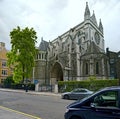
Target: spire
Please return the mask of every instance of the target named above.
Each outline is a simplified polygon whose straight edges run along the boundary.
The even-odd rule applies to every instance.
[[[103,33],[103,26],[100,18],[99,26],[99,30]]]
[[[86,2],[86,6],[84,16],[84,20],[91,18],[90,17],[90,11],[88,6],[88,2]]]
[[[93,9],[93,13],[91,17],[92,22],[97,26],[98,26],[97,23],[96,17]]]
[[[41,43],[43,41],[43,37],[41,37]]]
[[[49,43],[47,41],[43,40],[43,37],[41,37],[41,42],[39,46],[39,49],[42,51],[47,51],[47,50]]]

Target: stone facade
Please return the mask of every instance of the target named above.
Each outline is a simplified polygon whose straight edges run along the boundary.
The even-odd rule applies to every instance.
[[[113,79],[120,79],[120,51],[118,52],[114,52],[109,50],[109,48],[107,48],[106,51],[106,53],[109,58],[109,64],[110,74],[110,78]],[[120,83],[120,82],[119,81],[119,83]]]
[[[39,52],[36,57],[35,62],[35,67],[33,69],[33,79],[39,81],[40,84],[49,84],[49,80],[48,67],[48,61],[47,54],[48,42],[47,42],[42,39],[41,38],[41,42],[39,47],[38,48]]]
[[[40,77],[43,73],[41,71],[42,70],[46,71],[44,73],[45,74],[43,80],[46,81],[47,79],[50,84],[54,84],[58,81],[78,80],[85,80],[91,76],[96,76],[96,77],[101,79],[108,78],[109,74],[108,72],[109,66],[108,58],[106,54],[105,55],[104,45],[104,41],[103,26],[101,21],[100,19],[99,24],[98,26],[94,11],[92,15],[90,15],[90,11],[87,3],[86,2],[86,6],[84,16],[84,21],[63,34],[61,35],[57,38],[47,44],[42,40],[41,44],[45,43],[44,44],[46,50],[42,50],[39,46],[40,52],[44,52],[45,56],[44,63],[39,63],[43,65],[45,63],[44,67],[38,66],[42,69],[38,71],[40,73],[38,79],[41,80]]]

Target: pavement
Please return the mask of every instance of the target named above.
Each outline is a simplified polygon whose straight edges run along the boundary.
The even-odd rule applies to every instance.
[[[0,119],[42,119],[39,117],[33,116],[25,113],[14,110],[11,109],[6,107],[0,106]],[[61,94],[57,93],[49,92],[39,92],[31,91],[25,92],[25,90],[18,90],[8,89],[0,88],[0,91],[11,92],[22,93],[34,95],[40,95],[51,96],[49,95],[55,96],[59,96],[60,98]]]

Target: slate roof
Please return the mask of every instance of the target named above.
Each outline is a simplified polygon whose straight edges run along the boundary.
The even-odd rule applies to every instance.
[[[100,53],[99,47],[97,47],[93,41],[90,43],[90,45],[87,50],[87,53]]]
[[[42,51],[47,51],[47,50],[49,43],[46,41],[42,40],[39,46],[39,49]]]

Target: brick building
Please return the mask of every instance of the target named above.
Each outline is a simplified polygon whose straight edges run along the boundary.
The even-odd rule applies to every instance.
[[[8,76],[12,75],[12,69],[10,69],[7,65],[7,55],[6,55],[8,51],[5,47],[5,43],[1,42],[0,43],[0,83],[1,85],[4,81],[4,78],[5,80]]]

